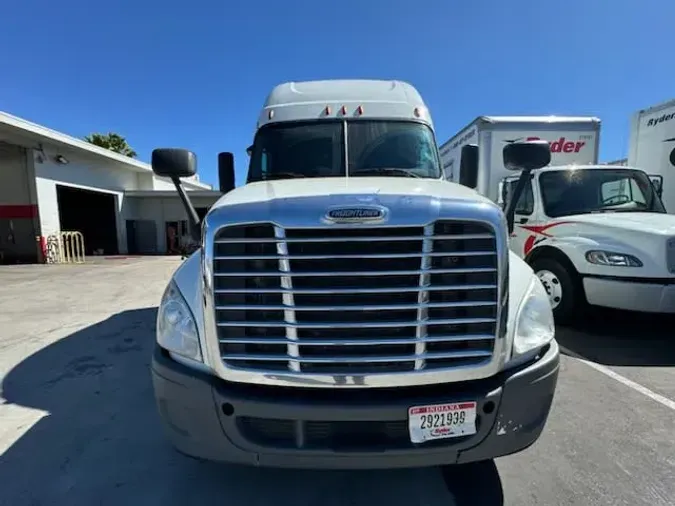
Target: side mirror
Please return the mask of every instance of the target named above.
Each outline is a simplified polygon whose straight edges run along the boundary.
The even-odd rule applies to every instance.
[[[537,140],[538,141],[516,142],[507,144],[503,149],[503,157],[504,165],[507,170],[520,171],[530,171],[542,168],[548,165],[551,161],[551,156],[550,147],[547,141]]]
[[[473,144],[463,145],[461,150],[460,161],[460,166],[459,183],[470,188],[474,189],[477,187],[478,177],[478,161],[479,149],[477,145]]]
[[[178,178],[190,177],[195,175],[197,171],[197,159],[195,153],[184,149],[170,148],[160,148],[152,151],[151,162],[152,170],[156,175],[173,179]]]
[[[246,152],[249,157],[252,156],[253,150],[253,145],[250,145],[250,146],[246,148]]]
[[[663,177],[660,175],[650,175],[649,177],[653,186],[655,191],[659,197],[662,197],[663,187]]]
[[[221,193],[226,194],[235,188],[234,155],[229,152],[223,152],[218,154],[219,189]]]
[[[171,179],[181,200],[188,217],[192,238],[198,243],[201,239],[201,223],[197,213],[187,193],[181,183],[180,178],[194,176],[197,171],[197,162],[196,155],[192,152],[184,149],[168,148],[160,148],[152,151],[151,162],[153,172],[158,176],[167,177]]]

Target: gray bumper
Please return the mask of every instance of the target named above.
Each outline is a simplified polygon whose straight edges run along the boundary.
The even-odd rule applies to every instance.
[[[535,442],[544,428],[551,406],[557,381],[559,362],[558,344],[554,342],[537,361],[485,380],[417,388],[337,391],[322,389],[287,389],[228,383],[178,364],[157,347],[152,360],[152,372],[155,395],[161,419],[169,439],[179,452],[198,458],[257,466],[301,468],[354,469],[417,467],[465,463],[498,457],[521,451]],[[407,440],[407,410],[412,405],[453,402],[473,400],[478,402],[478,431],[475,435],[414,445]]]

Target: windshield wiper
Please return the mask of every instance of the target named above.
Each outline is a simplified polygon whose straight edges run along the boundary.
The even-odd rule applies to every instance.
[[[292,172],[278,172],[272,173],[265,175],[261,180],[285,179],[296,178],[305,178],[310,177],[304,174]]]
[[[650,209],[650,206],[644,203],[635,201],[630,201],[625,203],[606,206],[601,209],[601,211],[608,212],[638,212],[648,210]],[[626,204],[631,204],[633,205],[627,208]]]
[[[400,168],[391,167],[391,168],[386,167],[384,168],[369,168],[359,169],[354,171],[350,171],[349,175],[352,176],[359,174],[395,174],[407,177],[420,178],[421,176],[409,170]]]

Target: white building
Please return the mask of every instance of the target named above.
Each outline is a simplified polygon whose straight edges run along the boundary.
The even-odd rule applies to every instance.
[[[107,255],[128,254],[159,254],[167,252],[167,230],[172,227],[180,234],[186,232],[187,223],[184,210],[171,182],[153,175],[150,165],[5,113],[0,112],[0,263],[42,262],[40,240],[62,231],[80,231],[84,236],[86,253]],[[195,178],[185,180],[184,185],[200,215],[204,214],[221,194]]]
[[[603,164],[610,165],[615,165],[626,166],[628,165],[628,161],[627,158],[622,158],[622,159],[610,161],[608,162],[603,162]]]

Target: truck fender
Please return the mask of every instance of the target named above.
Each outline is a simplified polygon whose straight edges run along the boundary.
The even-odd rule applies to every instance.
[[[534,260],[542,255],[555,259],[581,276],[588,274],[599,274],[598,267],[588,262],[585,256],[587,251],[594,250],[612,251],[621,253],[625,253],[644,258],[644,253],[627,243],[606,235],[595,234],[582,236],[578,235],[551,237],[535,245],[525,257],[525,261],[531,265]]]
[[[549,258],[555,260],[567,268],[570,273],[577,276],[579,275],[579,271],[574,263],[566,253],[561,249],[555,246],[548,244],[541,244],[543,245],[538,245],[532,248],[524,260],[529,265],[533,265],[536,260],[542,258]]]

